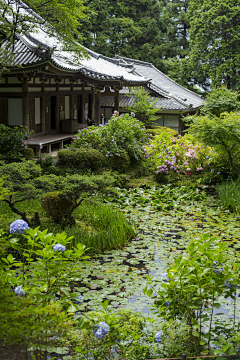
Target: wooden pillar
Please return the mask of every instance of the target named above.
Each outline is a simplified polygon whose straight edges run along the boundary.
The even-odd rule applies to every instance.
[[[70,119],[74,119],[74,96],[72,93],[70,96]]]
[[[23,125],[28,127],[29,130],[29,104],[28,87],[28,82],[24,80],[23,84],[22,85],[22,111]]]
[[[94,119],[95,121],[95,125],[98,126],[99,126],[100,122],[100,102],[101,104],[100,99],[101,99],[100,96],[100,89],[96,89],[95,92],[95,119]]]
[[[81,118],[81,124],[84,125],[85,121],[85,117],[84,119],[85,115],[85,95],[83,92],[81,95],[81,105],[80,109],[81,115],[80,120]]]
[[[43,82],[41,85],[41,91],[45,93],[44,94],[41,98],[40,100],[41,102],[40,104],[41,108],[40,112],[41,120],[41,130],[44,134],[46,131],[46,109],[45,92],[45,85]]]
[[[95,120],[94,104],[95,103],[94,98],[94,91],[91,95],[91,102],[90,107],[91,105],[91,110],[90,113],[91,111],[92,120]]]
[[[115,92],[116,93],[114,97],[114,110],[117,110],[119,113],[119,89],[116,89]]]
[[[59,110],[60,110],[59,101],[59,84],[57,81],[56,86],[56,93],[57,91],[56,100],[55,115],[56,130],[59,131],[60,127]]]

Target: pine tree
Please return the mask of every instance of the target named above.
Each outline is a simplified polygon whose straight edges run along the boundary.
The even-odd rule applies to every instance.
[[[83,20],[79,29],[85,38],[83,44],[93,50],[108,56],[112,57],[116,54],[127,57],[141,60],[151,62],[160,67],[162,66],[161,53],[160,51],[162,39],[160,30],[161,26],[160,14],[161,12],[161,6],[158,0],[119,0],[115,2],[108,0],[87,0],[86,5],[94,12],[87,20]]]
[[[162,0],[161,3],[162,12],[161,13],[161,23],[163,27],[161,30],[164,35],[164,41],[161,46],[161,50],[163,50],[163,55],[166,59],[171,58],[176,58],[180,59],[184,58],[188,55],[189,47],[189,23],[188,14],[189,0]]]
[[[240,85],[239,80],[240,59],[239,55],[240,51],[240,0],[204,0],[190,0],[189,12],[190,20],[190,55],[189,62],[191,66],[193,76],[198,83],[205,87],[226,84],[228,88],[238,89]]]

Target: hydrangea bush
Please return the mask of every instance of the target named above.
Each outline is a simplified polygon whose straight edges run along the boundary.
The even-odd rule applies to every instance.
[[[190,176],[194,174],[211,173],[218,176],[220,175],[224,166],[221,158],[221,154],[217,153],[213,147],[204,145],[194,141],[193,137],[189,135],[182,136],[180,135],[173,137],[170,131],[165,130],[159,135],[155,136],[148,146],[144,146],[145,158],[153,164],[156,170],[156,178],[159,180],[163,179],[166,175],[178,175]],[[223,172],[227,172],[225,168]]]
[[[8,158],[18,158],[24,156],[24,151],[27,150],[28,142],[30,134],[26,126],[22,126],[11,128],[2,124],[0,124],[0,131],[1,135],[0,140],[0,155],[4,155]]]
[[[86,128],[79,131],[78,134],[73,137],[71,147],[73,149],[85,147],[91,147],[100,151],[104,156],[106,160],[106,163],[110,163],[113,157],[117,158],[123,156],[123,154],[127,155],[130,159],[130,161],[137,161],[143,158],[144,154],[142,146],[147,143],[149,137],[144,126],[140,121],[136,119],[134,113],[121,115],[116,111],[115,111],[112,117],[107,124],[97,127]]]

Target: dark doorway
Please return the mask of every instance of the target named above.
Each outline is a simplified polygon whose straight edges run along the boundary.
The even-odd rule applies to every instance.
[[[81,96],[83,95],[77,95],[77,113],[78,123],[81,123]]]
[[[51,129],[56,129],[56,96],[51,96]]]

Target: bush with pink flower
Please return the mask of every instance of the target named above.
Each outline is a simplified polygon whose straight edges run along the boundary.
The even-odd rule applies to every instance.
[[[180,135],[173,137],[169,131],[166,130],[153,138],[146,148],[144,146],[145,158],[153,164],[156,170],[156,177],[161,180],[165,176],[170,174],[174,175],[178,175],[190,176],[194,174],[201,174],[204,172],[211,172],[211,169],[216,167],[216,164],[219,163],[219,158],[220,154],[216,153],[213,147],[206,146],[198,142],[195,142],[193,137],[189,135],[182,136]]]

